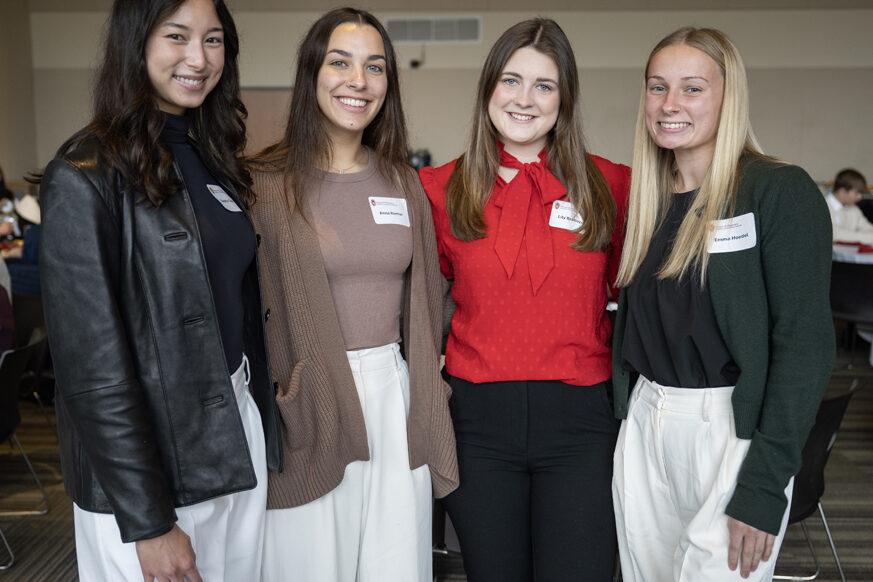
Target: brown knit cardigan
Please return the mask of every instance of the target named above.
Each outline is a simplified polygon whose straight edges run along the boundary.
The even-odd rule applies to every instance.
[[[253,188],[258,200],[253,207],[254,224],[261,238],[259,247],[264,303],[270,315],[266,325],[268,346],[281,416],[284,451],[284,472],[269,473],[268,510],[299,506],[323,496],[340,484],[347,464],[370,459],[364,419],[345,349],[327,278],[316,233],[286,195],[286,185],[283,173],[255,171]],[[401,347],[410,369],[410,406],[407,431],[410,470],[426,464],[430,467],[434,495],[441,498],[457,488],[458,480],[455,440],[448,408],[450,389],[441,377],[439,356],[445,280],[439,269],[434,229],[426,196],[413,174],[414,190],[406,193],[413,232],[413,258],[405,276]]]

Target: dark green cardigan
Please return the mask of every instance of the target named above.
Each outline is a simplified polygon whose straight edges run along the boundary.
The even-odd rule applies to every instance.
[[[710,255],[707,277],[716,319],[723,338],[741,372],[732,396],[737,437],[753,441],[737,478],[736,489],[725,511],[729,516],[772,534],[778,533],[787,503],[784,490],[801,465],[801,453],[831,372],[834,358],[834,333],[829,301],[829,286],[832,255],[831,223],[823,196],[805,171],[795,166],[754,159],[746,163],[740,180],[734,217],[753,212],[758,243],[751,249]],[[625,292],[621,293],[614,335],[613,374],[616,418],[626,418],[632,373],[622,365],[622,343],[627,305]]]

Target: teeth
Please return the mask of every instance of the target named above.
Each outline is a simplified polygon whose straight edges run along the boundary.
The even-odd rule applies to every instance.
[[[358,99],[348,98],[337,98],[340,102],[346,105],[356,107],[364,107],[367,103],[367,101]]]
[[[513,118],[520,121],[527,121],[532,119],[534,117],[531,115],[527,115],[515,113],[510,112],[509,115]]]
[[[193,87],[200,85],[205,81],[202,79],[192,79],[178,76],[174,76],[174,79],[181,83],[181,84]]]
[[[660,122],[661,126],[666,129],[680,129],[691,125],[687,122]]]

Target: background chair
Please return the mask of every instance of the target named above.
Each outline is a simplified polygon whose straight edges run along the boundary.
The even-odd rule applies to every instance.
[[[0,566],[0,570],[4,570],[9,568],[13,565],[14,561],[14,555],[10,546],[3,532],[1,527],[0,529],[0,540],[3,544],[9,556],[9,560],[7,562]]]
[[[775,580],[807,581],[816,579],[820,573],[821,568],[810,538],[805,520],[818,510],[842,582],[846,580],[824,511],[820,501],[825,489],[824,469],[835,441],[838,430],[858,383],[856,378],[846,394],[822,401],[819,408],[814,425],[802,452],[802,466],[800,472],[795,476],[791,506],[789,513],[789,525],[799,521],[814,561],[816,570],[813,574],[802,576],[774,575]]]
[[[830,300],[833,318],[847,321],[851,338],[851,351],[849,367],[851,367],[856,341],[855,324],[873,324],[873,264],[853,263],[834,261],[832,265],[830,293]]]
[[[32,358],[42,350],[45,343],[44,337],[22,348],[3,352],[0,356],[0,443],[9,441],[11,450],[13,444],[17,446],[42,496],[42,503],[34,509],[12,510],[0,510],[0,517],[15,516],[46,515],[50,508],[50,504],[48,496],[15,432],[21,421],[18,404],[19,386],[23,374]],[[0,569],[6,569],[14,563],[14,555],[5,537],[0,531],[0,537],[10,556],[9,561],[4,565]]]

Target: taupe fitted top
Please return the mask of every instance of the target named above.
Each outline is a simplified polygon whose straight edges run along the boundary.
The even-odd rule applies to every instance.
[[[405,273],[412,258],[412,235],[404,192],[377,172],[372,153],[368,165],[363,171],[347,174],[323,173],[321,183],[311,191],[306,199],[307,214],[315,228],[346,350],[353,350],[380,346],[399,341],[401,305]],[[404,221],[404,213],[406,225],[395,223]]]

